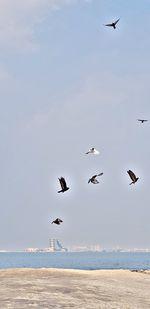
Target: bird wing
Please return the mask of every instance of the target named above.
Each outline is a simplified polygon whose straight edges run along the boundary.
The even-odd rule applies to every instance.
[[[127,171],[132,181],[135,181],[136,179],[136,177],[134,173],[130,170],[128,171]]]
[[[92,149],[91,148],[85,153],[87,154],[91,153]]]
[[[59,224],[58,219],[56,219],[50,223],[54,224],[52,223]]]
[[[95,149],[94,148],[93,154],[98,155],[99,153],[99,151]]]
[[[103,174],[103,172],[101,172],[101,173],[96,176],[102,176]]]
[[[145,121],[149,121],[146,119],[139,119],[137,120],[142,122]]]
[[[106,24],[103,26],[111,26],[109,27],[113,26],[111,22],[110,24]]]
[[[114,22],[115,25],[119,22],[120,18],[118,19]]]
[[[92,176],[91,180],[92,178],[92,180],[96,178],[98,175],[93,175],[95,176]]]
[[[93,182],[93,183],[98,180],[94,179],[98,176],[96,175],[92,176],[88,181],[88,183]]]
[[[66,189],[67,187],[65,179],[62,177],[60,178],[59,179],[59,180],[62,190]]]

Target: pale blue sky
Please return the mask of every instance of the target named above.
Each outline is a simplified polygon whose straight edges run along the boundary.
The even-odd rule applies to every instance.
[[[19,0],[0,0],[0,6],[0,121],[1,142],[0,147],[0,185],[1,189],[0,200],[1,213],[0,220],[0,249],[10,249],[30,247],[47,247],[49,237],[58,237],[65,245],[98,243],[103,247],[150,247],[149,242],[150,229],[149,220],[150,213],[149,184],[150,167],[149,162],[150,153],[149,140],[150,126],[149,122],[142,125],[137,122],[138,118],[150,118],[149,96],[150,64],[149,60],[150,50],[150,1],[110,1],[102,0],[81,1],[28,0],[24,3]],[[62,195],[56,194],[59,188],[58,179],[61,175],[65,177],[71,190]],[[87,184],[88,178],[101,171],[105,172],[98,185]],[[130,180],[127,174],[127,169],[132,169],[141,179],[133,186],[129,186]],[[100,151],[100,155],[95,157],[88,156],[84,154],[90,147],[94,147]],[[102,26],[120,17],[116,30]],[[49,223],[57,217],[63,218],[62,226],[54,226]]]

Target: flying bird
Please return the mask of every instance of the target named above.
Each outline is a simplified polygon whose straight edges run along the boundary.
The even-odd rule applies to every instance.
[[[61,177],[62,178],[58,178],[62,189],[59,191],[58,192],[58,193],[63,192],[63,193],[69,189],[69,186],[68,188],[65,180],[65,178]]]
[[[146,119],[138,119],[139,122],[143,123],[149,121]]]
[[[130,170],[127,171],[127,172],[129,175],[132,181],[130,184],[131,185],[132,184],[136,184],[134,183],[138,181],[137,180],[139,179],[139,177],[135,177],[137,176]]]
[[[98,155],[99,153],[99,151],[94,148],[90,148],[87,153],[86,151],[86,154],[91,154]]]
[[[55,219],[52,223],[51,221],[51,224],[56,223],[54,224],[60,225],[60,223],[64,222],[60,219],[59,218]]]
[[[104,26],[114,27],[112,28],[116,29],[116,24],[119,22],[120,18],[116,20],[116,21],[109,24],[105,24]]]
[[[88,181],[89,184],[90,182],[94,184],[98,184],[100,182],[95,178],[98,176],[102,176],[103,174],[103,172],[97,175],[92,176]]]

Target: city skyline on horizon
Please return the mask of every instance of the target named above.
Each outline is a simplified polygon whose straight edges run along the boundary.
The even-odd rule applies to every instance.
[[[69,252],[74,252],[95,251],[102,252],[104,251],[109,252],[114,251],[119,252],[150,252],[150,247],[123,247],[117,246],[107,247],[103,246],[99,243],[79,244],[67,244],[61,240],[56,238],[52,239],[50,237],[47,246],[43,247],[33,246],[35,247],[30,246],[23,248],[18,248],[10,249],[0,248],[0,252],[33,252],[37,250],[37,252],[41,250],[42,251],[47,250],[47,252],[50,248],[49,242],[53,240],[57,241],[61,244],[62,248],[68,249],[66,250]]]

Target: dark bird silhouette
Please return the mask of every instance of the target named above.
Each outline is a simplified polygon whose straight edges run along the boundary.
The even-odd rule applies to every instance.
[[[109,24],[105,24],[104,26],[114,27],[112,28],[116,29],[116,24],[119,22],[120,18],[116,20],[116,21]]]
[[[54,224],[60,225],[60,223],[64,222],[60,219],[59,218],[55,219],[52,223],[51,221],[51,224],[56,223]]]
[[[138,119],[139,122],[143,123],[149,121],[146,119]]]
[[[58,193],[63,192],[63,193],[69,189],[69,186],[68,188],[65,180],[65,178],[61,177],[62,178],[58,178],[61,186],[62,190],[58,191]]]
[[[94,147],[92,148],[91,148],[88,150],[89,151],[84,154],[91,154],[98,155],[99,153],[98,149],[97,151]]]
[[[102,176],[103,174],[103,172],[97,175],[92,176],[88,181],[89,184],[90,182],[94,184],[98,184],[100,182],[95,178],[98,176]]]
[[[135,177],[137,176],[130,170],[127,171],[127,172],[129,175],[132,181],[130,184],[131,185],[132,184],[136,184],[134,183],[138,181],[137,180],[139,179],[139,177]]]

